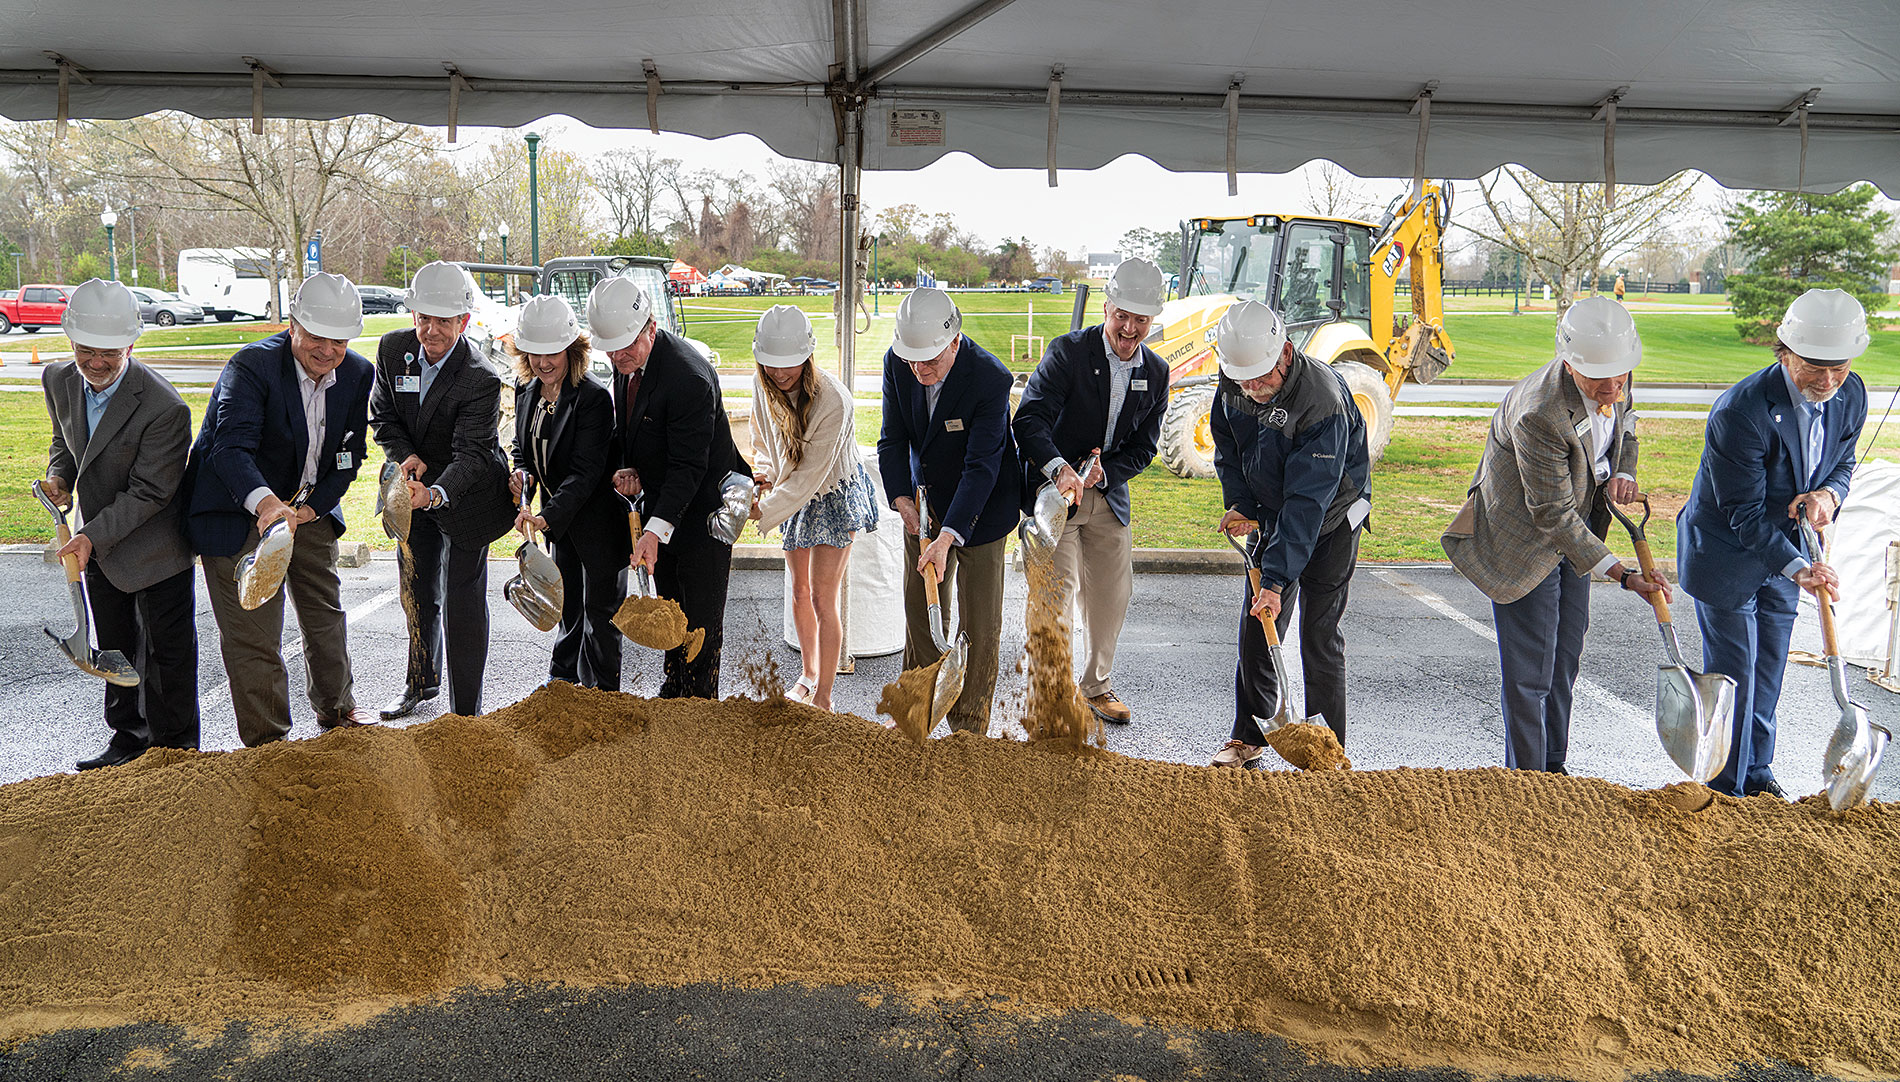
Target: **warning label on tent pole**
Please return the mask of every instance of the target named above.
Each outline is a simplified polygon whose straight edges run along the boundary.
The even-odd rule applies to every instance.
[[[889,111],[887,146],[897,147],[908,146],[945,146],[945,130],[946,116],[942,109],[894,108]]]

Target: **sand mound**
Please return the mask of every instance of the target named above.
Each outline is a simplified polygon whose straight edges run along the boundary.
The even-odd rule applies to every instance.
[[[1836,815],[1820,804],[1719,798],[1692,812],[1680,791],[1634,792],[1598,780],[1496,770],[1289,773],[1195,768],[960,735],[923,745],[871,722],[784,703],[649,701],[555,685],[483,719],[448,716],[408,730],[365,728],[228,754],[153,751],[127,767],[0,787],[0,1038],[134,1018],[203,1022],[237,1016],[320,1017],[365,1003],[499,981],[869,983],[917,989],[976,989],[1055,1006],[1094,1006],[1173,1023],[1283,1033],[1340,1062],[1426,1064],[1600,1078],[1665,1067],[1722,1072],[1728,1063],[1774,1057],[1845,1075],[1900,1072],[1895,866],[1900,863],[1900,812],[1882,804]]]

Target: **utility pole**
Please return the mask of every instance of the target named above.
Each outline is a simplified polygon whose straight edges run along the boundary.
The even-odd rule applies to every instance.
[[[539,255],[538,212],[538,183],[537,148],[541,137],[537,133],[530,131],[525,137],[528,153],[530,199],[531,261],[537,268],[542,264]],[[538,293],[538,282],[534,292]]]

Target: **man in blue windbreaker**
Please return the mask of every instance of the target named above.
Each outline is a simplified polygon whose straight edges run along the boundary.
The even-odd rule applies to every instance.
[[[1296,599],[1301,610],[1300,641],[1307,714],[1321,714],[1343,747],[1346,739],[1345,656],[1340,625],[1357,556],[1359,533],[1368,516],[1370,463],[1364,421],[1342,378],[1331,367],[1293,348],[1280,315],[1259,302],[1245,301],[1230,307],[1216,328],[1221,375],[1211,417],[1216,467],[1226,508],[1218,529],[1235,536],[1260,528],[1250,555],[1261,570],[1259,595],[1249,597],[1240,618],[1235,721],[1230,738],[1213,758],[1212,766],[1246,766],[1263,754],[1264,739],[1254,719],[1269,717],[1281,674],[1273,671],[1258,614],[1266,614],[1284,638]]]

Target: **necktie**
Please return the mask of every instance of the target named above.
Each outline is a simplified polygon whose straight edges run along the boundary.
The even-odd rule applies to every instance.
[[[644,374],[644,366],[628,376],[623,394],[623,428],[630,426],[635,405]]]
[[[1825,429],[1823,409],[1820,405],[1809,404],[1805,407],[1809,412],[1808,452],[1807,471],[1811,479],[1821,467],[1825,438]]]

